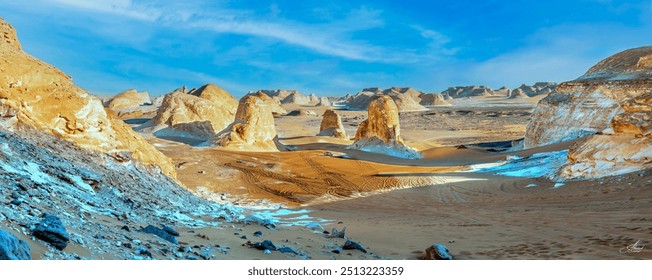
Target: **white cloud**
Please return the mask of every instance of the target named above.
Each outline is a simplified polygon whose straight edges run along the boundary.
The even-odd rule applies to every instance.
[[[432,41],[427,51],[407,50],[395,50],[352,38],[355,32],[382,27],[385,23],[380,10],[362,7],[348,11],[340,17],[324,23],[308,24],[281,17],[281,10],[275,5],[270,6],[271,14],[257,15],[253,11],[232,9],[223,7],[213,7],[209,10],[183,2],[171,3],[162,6],[140,4],[130,0],[106,1],[80,0],[54,0],[58,4],[77,9],[126,17],[132,19],[154,23],[158,26],[167,26],[177,28],[189,28],[209,30],[216,33],[225,33],[270,38],[292,45],[301,47],[317,53],[353,60],[369,62],[400,63],[410,63],[443,55],[451,55],[455,52],[442,46],[450,40],[444,35],[432,30],[423,29],[419,30],[422,36]],[[137,42],[143,38],[133,38]]]

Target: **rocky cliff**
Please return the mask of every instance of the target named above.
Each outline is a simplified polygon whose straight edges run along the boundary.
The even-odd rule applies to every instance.
[[[650,103],[652,99],[652,47],[643,47],[624,51],[599,62],[578,79],[560,84],[549,96],[541,100],[535,109],[533,117],[526,130],[525,143],[526,148],[545,145],[578,138],[585,136],[589,137],[576,143],[569,151],[568,161],[559,174],[565,178],[593,178],[624,173],[651,167],[652,150],[649,127],[652,114]]]
[[[101,101],[75,85],[70,77],[56,68],[29,55],[23,51],[12,26],[0,18],[0,30],[3,34],[2,44],[0,44],[0,60],[4,61],[0,69],[0,117],[5,128],[11,130],[22,124],[42,130],[74,143],[81,147],[110,154],[123,158],[125,152],[135,159],[149,165],[160,167],[163,173],[175,177],[175,170],[171,161],[120,120],[108,116]]]

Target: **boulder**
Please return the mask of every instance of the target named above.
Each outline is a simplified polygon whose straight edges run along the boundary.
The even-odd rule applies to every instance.
[[[0,230],[0,260],[31,260],[31,254],[30,249],[25,241],[19,239],[14,235],[1,229]]]
[[[452,260],[453,258],[448,249],[446,246],[439,244],[434,244],[426,249],[425,252],[425,259],[430,260]]]
[[[345,130],[340,117],[333,109],[329,109],[324,112],[322,121],[320,127],[320,131],[318,136],[328,136],[336,138],[344,139],[348,139],[348,137]]]
[[[59,250],[63,250],[67,245],[70,239],[65,228],[62,223],[59,217],[49,214],[44,214],[41,221],[37,224],[35,228],[32,232],[33,236],[48,243]]]

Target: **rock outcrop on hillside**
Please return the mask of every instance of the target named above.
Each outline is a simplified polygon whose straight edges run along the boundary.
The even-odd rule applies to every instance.
[[[496,93],[490,88],[485,86],[457,86],[455,87],[450,87],[446,90],[440,93],[443,95],[447,95],[453,98],[478,97],[479,96],[491,96]]]
[[[316,106],[331,106],[332,104],[328,98],[329,97],[320,97],[318,102]]]
[[[281,99],[281,103],[284,104],[308,105],[311,103],[311,98],[308,96],[302,95],[299,91],[292,93],[285,97],[285,98]]]
[[[430,94],[424,94],[420,95],[420,100],[421,98],[420,104],[424,106],[444,106],[451,105],[450,103],[445,100],[443,95],[438,93],[432,93]]]
[[[145,132],[149,132],[161,137],[170,136],[175,136],[203,140],[208,140],[216,133],[221,131],[229,125],[233,121],[238,102],[226,91],[214,85],[209,84],[185,93],[178,90],[165,95],[162,103],[157,112],[156,116],[146,123],[136,129]]]
[[[560,84],[555,91],[540,101],[526,130],[525,143],[526,148],[546,145],[587,136],[589,137],[578,142],[569,150],[568,161],[561,171],[560,176],[564,178],[594,178],[625,173],[651,167],[652,151],[650,125],[652,118],[652,61],[652,47],[643,47],[624,51],[606,59],[589,69],[587,73],[575,80]]]
[[[277,140],[277,134],[274,120],[270,105],[260,98],[252,95],[247,95],[240,100],[235,117],[235,121],[217,135],[213,141],[215,144],[227,149],[242,151],[278,151],[279,144]]]
[[[367,88],[348,99],[347,103],[347,107],[351,109],[362,110],[366,110],[370,104],[371,100],[378,96],[386,95],[391,97],[398,107],[399,111],[412,111],[425,110],[427,109],[420,104],[421,99],[419,96],[423,94],[422,92],[409,88],[403,88],[393,87],[382,91],[380,88]]]
[[[5,129],[14,130],[17,126],[24,125],[51,133],[63,139],[73,142],[81,147],[114,155],[118,157],[126,152],[134,159],[149,165],[160,167],[163,173],[175,177],[175,170],[171,160],[158,151],[122,121],[108,116],[100,99],[91,95],[74,84],[69,76],[58,69],[31,56],[23,51],[12,26],[0,18],[0,30],[3,34],[3,41],[0,45],[0,60],[4,61],[0,69],[0,108],[2,123]]]
[[[391,96],[387,95],[380,95],[375,97],[370,103],[368,107],[368,118],[360,124],[356,132],[355,141],[349,148],[375,153],[379,153],[402,158],[420,158],[421,156],[417,151],[405,145],[400,135],[400,128],[398,108]]]
[[[122,92],[104,102],[104,106],[120,118],[125,119],[142,117],[151,113],[155,113],[158,107],[154,105],[152,100],[147,92],[139,92],[133,88]]]
[[[322,121],[320,127],[320,131],[318,136],[328,136],[343,139],[348,139],[345,129],[342,123],[341,118],[334,110],[329,109],[324,112]]]
[[[141,106],[148,105],[152,105],[152,100],[147,92],[139,92],[135,89],[132,89],[121,92],[112,98],[107,102],[106,107],[116,112],[121,111],[130,111],[135,109]]]
[[[509,99],[517,99],[528,98],[530,97],[526,94],[524,92],[521,88],[517,88],[513,90],[512,91],[509,96]]]
[[[556,89],[557,85],[557,83],[551,82],[538,82],[531,86],[528,86],[524,84],[519,87],[520,90],[529,97],[533,97],[535,96],[548,94]]]

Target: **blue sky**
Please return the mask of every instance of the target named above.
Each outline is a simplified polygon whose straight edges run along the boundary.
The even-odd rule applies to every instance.
[[[564,81],[576,78],[601,59],[624,49],[652,44],[652,1],[567,0],[537,1],[354,1],[292,1],[288,0],[270,1],[152,1],[34,0],[30,1],[0,0],[0,15],[16,27],[24,49],[33,55],[60,68],[71,76],[78,85],[95,94],[111,95],[130,88],[147,91],[154,95],[164,94],[182,85],[194,87],[214,82],[240,97],[249,90],[282,88],[323,95],[342,95],[356,92],[365,87],[411,86],[426,92],[438,92],[455,85],[517,86],[542,81]]]

